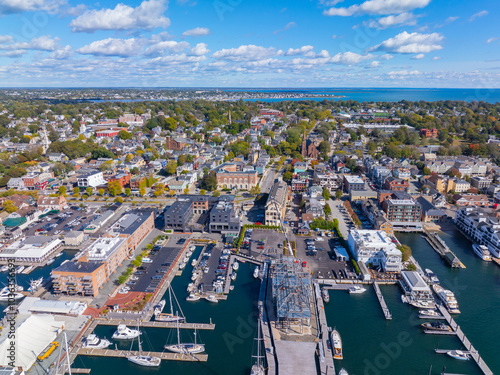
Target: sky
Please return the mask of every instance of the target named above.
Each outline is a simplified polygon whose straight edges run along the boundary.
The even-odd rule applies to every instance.
[[[319,0],[126,0],[122,2],[104,0],[95,2],[75,0],[0,0],[0,87],[332,87],[500,88],[500,2],[496,0]]]

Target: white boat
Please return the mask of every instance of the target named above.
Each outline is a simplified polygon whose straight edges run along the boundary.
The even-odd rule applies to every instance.
[[[207,274],[208,274],[210,268],[209,267],[205,267],[203,270],[204,273]]]
[[[349,375],[347,371],[343,368],[340,370],[338,375]]]
[[[131,362],[142,366],[149,367],[156,367],[160,366],[161,362],[161,358],[149,355],[146,355],[142,354],[142,347],[140,338],[138,338],[138,342],[139,350],[138,355],[133,355],[131,351],[128,356],[127,354],[127,359]],[[139,325],[137,330],[138,332],[139,330]]]
[[[15,271],[15,273],[19,274],[26,268],[23,266],[18,266]]]
[[[34,292],[42,285],[43,281],[43,277],[39,277],[41,278],[34,280],[30,280],[30,286],[28,289],[29,292]]]
[[[446,319],[440,313],[433,309],[429,309],[425,310],[420,310],[419,313],[419,318],[424,319]]]
[[[231,275],[231,280],[234,280],[232,281],[236,280],[236,276],[237,274],[233,272]]]
[[[329,297],[329,293],[327,289],[326,288],[322,288],[321,292],[322,294],[323,301],[326,303],[328,303],[330,299]]]
[[[16,300],[24,298],[24,295],[19,292],[16,291],[11,294],[9,291],[8,287],[4,287],[0,292],[0,301],[7,301],[10,299]]]
[[[154,314],[161,313],[163,310],[166,304],[166,300],[162,299],[158,304],[153,307],[154,311]]]
[[[445,306],[451,314],[459,314],[460,312],[459,308],[458,303],[453,293],[449,290],[444,289],[443,287],[438,284],[434,284],[433,289],[434,291],[443,302]]]
[[[193,251],[197,248],[193,245],[189,247],[190,252],[191,251]]]
[[[215,295],[207,295],[205,298],[207,301],[215,303],[218,303],[219,301],[216,297]]]
[[[0,272],[4,272],[8,270],[8,265],[5,265],[0,268]]]
[[[28,267],[24,269],[23,274],[27,274],[31,272],[34,268],[34,266],[28,266]]]
[[[191,266],[194,267],[196,266],[197,260],[195,259],[193,259],[191,263]]]
[[[258,278],[259,276],[259,271],[260,273],[259,268],[258,266],[254,269],[253,276],[254,278]]]
[[[53,258],[49,260],[46,264],[47,265],[52,265],[50,264],[54,263],[55,259]]]
[[[162,310],[166,303],[166,301],[162,299],[163,305],[163,307],[159,311],[155,309],[155,319],[156,321],[167,322],[183,322],[185,319],[183,315],[182,314],[182,309],[181,311],[181,315],[174,314],[173,311],[173,307],[172,296],[173,292],[171,288],[171,286],[169,286],[168,290],[169,290],[170,312],[168,313],[161,313]],[[180,307],[174,293],[174,298],[180,310]]]
[[[474,253],[478,256],[484,261],[491,261],[491,254],[487,246],[484,245],[474,244],[472,246]]]
[[[130,340],[136,338],[142,333],[138,330],[134,330],[129,328],[124,324],[119,324],[117,328],[117,331],[113,332],[112,339],[121,340]]]
[[[232,268],[235,272],[236,271],[239,269],[239,263],[237,261],[234,261],[233,265],[232,263]]]
[[[184,263],[184,262],[180,264],[179,269],[182,270],[185,268],[187,263]]]
[[[333,358],[335,359],[339,359],[339,360],[343,359],[342,344],[341,338],[339,332],[335,329],[333,329],[331,333],[331,345],[333,349],[334,353]]]
[[[63,254],[63,252],[58,253],[55,257],[57,257],[55,258],[62,256]]]
[[[466,353],[460,350],[452,350],[445,353],[449,356],[456,359],[463,360],[469,360],[469,355]]]
[[[109,340],[105,339],[107,338],[101,339],[96,335],[92,333],[86,338],[83,341],[82,347],[85,348],[100,349],[104,349],[111,345],[112,344]]]
[[[431,283],[435,283],[435,284],[439,283],[439,280],[432,270],[428,269],[425,269],[425,274]]]
[[[234,285],[231,285],[229,289],[230,289],[230,291],[234,290]]]
[[[365,292],[366,290],[366,288],[356,285],[348,289],[348,292],[351,294],[361,294]]]
[[[417,308],[424,309],[431,309],[435,307],[435,303],[431,301],[424,301],[412,300],[410,299],[408,303],[412,306]]]
[[[190,257],[186,256],[185,256],[182,263],[187,263],[189,261]]]
[[[201,299],[200,295],[199,294],[191,293],[186,299],[186,301],[197,301]]]
[[[263,358],[265,357],[261,354],[261,350],[263,338],[261,336],[261,322],[259,317],[258,324],[258,332],[257,339],[255,339],[257,343],[257,355],[253,356],[252,357],[256,360],[251,369],[251,375],[265,375],[265,371],[263,363]]]
[[[177,344],[165,345],[165,349],[175,353],[188,354],[194,354],[204,352],[205,348],[204,344],[197,343],[196,339],[197,333],[195,329],[194,336],[194,343],[181,343],[180,337],[179,322],[177,322]]]

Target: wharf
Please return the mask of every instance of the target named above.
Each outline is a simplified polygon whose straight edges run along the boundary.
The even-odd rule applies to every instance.
[[[234,255],[235,259],[242,263],[251,263],[260,266],[263,264],[263,261],[259,260],[249,256],[241,254],[236,254],[238,255]]]
[[[427,330],[422,331],[426,334],[444,335],[447,335],[451,336],[456,335],[456,332],[452,331],[446,331],[428,330]]]
[[[444,306],[438,304],[437,306],[442,315],[446,318],[447,322],[456,333],[457,336],[460,340],[466,349],[470,354],[471,358],[475,361],[478,366],[485,375],[493,375],[493,373],[486,364],[482,358],[479,353],[472,345],[463,332],[460,327],[456,322],[451,316]]]
[[[267,268],[266,264],[264,271],[264,278],[262,279],[259,294],[258,307],[259,311],[259,315],[261,318],[261,327],[262,337],[264,342],[267,366],[267,375],[277,375],[277,359],[275,355],[274,341],[271,332],[272,329],[270,325],[267,310],[267,303],[266,299],[268,282],[268,278],[266,274]]]
[[[386,320],[390,320],[392,319],[392,315],[387,306],[384,299],[379,286],[377,282],[374,282],[373,284],[375,292],[377,296],[377,298],[380,304]]]
[[[323,284],[323,288],[325,289],[332,290],[343,290],[347,291],[352,288],[353,288],[353,284]]]
[[[500,266],[500,258],[498,258],[492,257],[492,261],[499,266]]]
[[[319,330],[321,339],[318,343],[320,350],[319,360],[320,364],[320,374],[324,375],[329,374],[336,374],[335,369],[332,350],[328,347],[329,331],[322,297],[318,282],[314,284],[315,289],[315,293],[316,304],[318,312],[319,324]]]
[[[180,329],[215,330],[215,324],[209,323],[182,323],[170,322],[150,321],[140,322],[140,327],[155,328],[165,328],[176,329],[178,326]],[[95,325],[103,325],[116,326],[120,324],[124,324],[128,326],[137,326],[137,320],[110,319],[94,319]]]
[[[79,348],[77,351],[77,355],[99,356],[102,357],[112,357],[125,358],[130,355],[137,355],[141,354],[137,351],[119,350],[101,349],[97,349]],[[161,358],[163,360],[190,361],[200,361],[205,362],[208,358],[208,354],[180,354],[176,353],[156,352],[144,352],[143,350],[142,355],[153,356]]]
[[[230,290],[231,284],[231,276],[232,272],[236,272],[237,271],[233,271],[232,267],[235,258],[232,254],[229,258],[228,267],[226,273],[224,285],[224,294],[228,295]]]
[[[438,254],[441,258],[445,260],[448,265],[453,268],[466,268],[464,264],[460,260],[448,247],[443,240],[434,233],[426,229],[424,229],[425,238],[431,246]]]

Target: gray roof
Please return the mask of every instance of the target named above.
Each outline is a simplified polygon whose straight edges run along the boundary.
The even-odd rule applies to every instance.
[[[87,262],[71,261],[67,261],[62,264],[53,271],[56,272],[71,272],[88,273],[92,273],[104,263],[100,262]]]

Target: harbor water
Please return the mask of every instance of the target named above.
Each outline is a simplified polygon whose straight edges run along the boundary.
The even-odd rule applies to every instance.
[[[399,285],[380,287],[393,317],[389,322],[385,320],[372,286],[362,295],[353,295],[340,291],[330,291],[330,302],[326,308],[328,324],[339,331],[343,339],[344,360],[336,363],[337,370],[343,367],[352,375],[440,374],[445,367],[447,373],[464,374],[482,374],[474,361],[459,361],[442,354],[435,354],[433,349],[464,349],[458,338],[452,336],[428,335],[421,332],[420,325],[424,320],[418,318],[417,309],[401,302],[401,291]],[[473,253],[470,242],[457,229],[439,234],[467,267],[466,269],[450,269],[420,234],[397,234],[399,241],[411,247],[413,255],[423,268],[429,268],[439,277],[442,286],[453,291],[459,303],[461,314],[454,317],[457,322],[493,372],[500,373],[500,360],[498,356],[500,329],[497,319],[500,306],[500,267],[492,263],[483,262]]]

